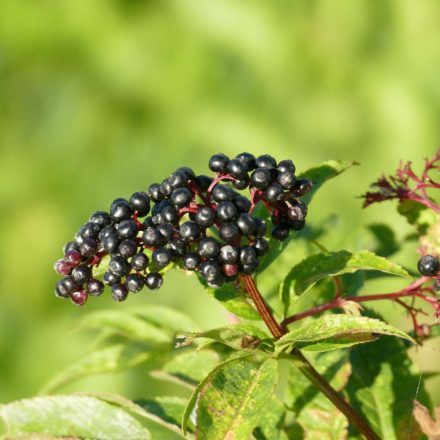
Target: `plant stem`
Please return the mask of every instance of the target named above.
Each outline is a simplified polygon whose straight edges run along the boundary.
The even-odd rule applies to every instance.
[[[289,359],[293,361],[302,374],[326,396],[368,440],[380,440],[376,433],[370,428],[368,424],[346,401],[341,394],[337,392],[315,368],[310,363],[299,350],[295,349],[289,354]],[[247,292],[253,301],[259,313],[274,337],[278,339],[288,332],[278,324],[258,289],[253,278],[248,275],[240,275]]]

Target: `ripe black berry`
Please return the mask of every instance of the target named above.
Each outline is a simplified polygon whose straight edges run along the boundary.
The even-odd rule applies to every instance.
[[[60,297],[61,298],[66,298],[70,297],[70,293],[72,292],[75,287],[74,282],[69,280],[67,283],[65,278],[62,279],[57,281],[55,291],[56,296]]]
[[[234,200],[234,202],[237,207],[239,211],[243,212],[247,212],[249,211],[251,207],[251,203],[250,200],[245,197],[241,195],[238,195]]]
[[[240,178],[233,181],[232,183],[234,188],[240,190],[242,190],[248,187],[250,182],[250,179],[248,175],[246,174],[242,175],[244,176],[240,176]]]
[[[200,272],[204,278],[208,281],[213,281],[217,279],[221,273],[221,267],[219,263],[215,260],[208,260],[210,261],[202,262],[200,265]]]
[[[71,271],[71,276],[76,285],[81,285],[83,284],[90,279],[92,272],[90,267],[86,266],[79,266],[75,268]]]
[[[182,238],[183,239],[187,241],[192,241],[196,239],[200,236],[200,229],[198,225],[193,221],[187,221],[181,225],[179,231]]]
[[[222,202],[223,201],[228,201],[232,202],[235,198],[235,194],[233,190],[226,186],[219,184],[218,184],[213,188],[212,195],[213,199],[218,203]]]
[[[121,279],[121,277],[116,275],[109,271],[104,273],[103,279],[104,283],[111,286],[112,285],[118,283],[120,283]]]
[[[272,237],[278,240],[283,241],[289,236],[290,228],[285,224],[280,224],[275,226],[272,230]]]
[[[418,262],[418,271],[419,271],[421,275],[426,276],[432,276],[430,277],[437,275],[438,271],[439,271],[440,267],[439,261],[437,257],[432,255],[423,255],[425,256],[421,256]]]
[[[123,301],[127,298],[128,294],[128,290],[127,287],[123,284],[118,283],[112,285],[112,298],[116,301]]]
[[[130,292],[136,293],[143,289],[144,283],[144,277],[138,274],[131,274],[127,276],[125,284],[127,288]]]
[[[255,156],[249,153],[245,152],[238,155],[237,154],[237,159],[244,165],[246,172],[248,172],[254,169],[256,165],[255,162]]]
[[[312,182],[306,179],[301,179],[297,181],[296,181],[294,185],[293,186],[292,191],[294,195],[300,197],[306,194],[311,191],[312,187]]]
[[[66,255],[69,251],[74,250],[79,250],[79,246],[77,242],[73,241],[68,241],[63,248],[63,254]]]
[[[162,194],[160,190],[160,184],[156,183],[154,183],[150,185],[148,189],[148,194],[151,200],[155,202],[159,202],[163,198]]]
[[[193,271],[197,269],[200,263],[200,259],[198,255],[195,253],[189,253],[183,256],[183,267],[188,270]]]
[[[277,168],[280,173],[289,172],[293,174],[295,173],[295,166],[292,161],[293,160],[283,160],[279,162]]]
[[[154,290],[158,289],[162,286],[163,282],[163,278],[162,278],[161,274],[160,274],[156,272],[150,272],[145,278],[145,284],[150,290]]]
[[[81,254],[82,255],[86,257],[92,256],[95,253],[97,249],[97,243],[94,239],[90,238],[85,238],[79,246],[79,250]]]
[[[264,191],[264,195],[267,201],[274,203],[282,200],[284,192],[283,193],[283,188],[279,183],[275,182],[269,185]]]
[[[260,256],[261,256],[267,253],[269,249],[269,243],[266,239],[262,238],[259,238],[254,242],[253,247],[255,250],[257,255]]]
[[[210,177],[205,175],[200,175],[195,178],[195,184],[201,191],[206,192],[213,181],[213,178]]]
[[[180,170],[176,170],[168,179],[168,181],[172,189],[175,189],[183,187],[187,185],[188,181],[190,178],[189,174],[182,169]]]
[[[212,171],[217,172],[226,172],[226,169],[229,162],[229,158],[225,155],[220,153],[221,154],[216,154],[211,157],[209,161],[209,167]]]
[[[277,177],[277,181],[284,189],[289,190],[293,188],[295,184],[296,180],[295,176],[292,172],[288,171],[284,171],[286,172],[281,172]]]
[[[265,154],[260,156],[256,158],[255,163],[257,168],[275,168],[277,165],[276,160],[270,155],[269,154]]]
[[[237,208],[234,203],[226,201],[225,201],[218,204],[216,213],[217,217],[220,222],[225,222],[232,221],[236,219],[238,215],[238,211]]]
[[[306,214],[304,209],[302,205],[297,203],[294,204],[293,203],[289,209],[288,208],[287,215],[288,219],[292,221],[304,220]]]
[[[119,199],[114,200],[110,208],[110,214],[113,220],[117,222],[127,219],[133,214],[133,210],[128,202],[124,199],[119,198]]]
[[[124,220],[122,221],[118,224],[116,226],[117,233],[120,238],[135,238],[138,232],[138,229],[135,221],[131,219],[127,219],[129,220]]]
[[[246,167],[240,160],[236,158],[229,161],[229,162],[226,169],[229,174],[236,178],[239,178],[244,175],[247,171]]]
[[[257,226],[255,221],[254,219],[250,214],[246,213],[241,213],[236,223],[240,230],[240,231],[243,235],[248,236],[252,235],[255,231]]]
[[[117,236],[115,235],[110,235],[103,239],[102,244],[105,250],[110,253],[114,253],[117,251],[119,244],[119,240]]]
[[[177,237],[170,240],[168,244],[169,249],[176,255],[182,256],[185,252],[187,247],[187,243],[182,239]]]
[[[92,279],[87,283],[86,288],[87,293],[93,296],[99,296],[103,293],[104,289],[104,283],[96,279]]]
[[[215,258],[219,254],[220,248],[218,243],[214,238],[208,237],[204,237],[206,238],[201,239],[199,243],[198,244],[198,248],[197,250],[200,257],[205,258]]]
[[[250,178],[250,184],[251,186],[259,189],[263,189],[267,187],[271,182],[272,178],[271,174],[269,170],[264,168],[257,168],[252,174]]]
[[[115,275],[121,277],[127,274],[130,268],[128,263],[126,259],[121,256],[117,255],[114,255],[111,259],[109,263],[109,271],[110,271]]]
[[[111,219],[110,215],[106,212],[102,211],[96,211],[96,212],[92,214],[89,220],[89,222],[95,223],[103,227],[111,224]]]
[[[222,239],[227,243],[229,244],[233,244],[239,240],[240,238],[240,233],[239,229],[237,225],[233,223],[223,223],[220,228],[219,230],[219,234]]]
[[[157,246],[165,243],[164,237],[163,236],[156,228],[152,227],[148,227],[143,233],[142,237],[144,242],[146,246]]]
[[[141,272],[139,271],[144,271],[147,267],[149,263],[149,260],[147,256],[143,253],[138,253],[132,256],[131,263],[130,263],[132,268],[136,271]]]
[[[178,188],[173,191],[170,196],[170,201],[175,207],[180,208],[184,207],[189,205],[192,199],[193,195],[193,194],[188,188],[182,187],[183,188]]]
[[[160,268],[167,266],[172,260],[173,256],[172,252],[168,249],[163,247],[155,250],[154,251],[152,255],[152,259],[156,266]]]
[[[130,239],[126,239],[122,241],[121,241],[118,247],[118,252],[122,257],[127,258],[128,258],[134,255],[137,251],[138,246],[136,242],[136,241]]]
[[[81,228],[79,232],[80,236],[84,239],[86,238],[90,238],[97,239],[99,233],[102,228],[101,225],[97,224],[98,223],[86,222]]]
[[[239,254],[239,260],[242,265],[252,265],[256,263],[257,261],[257,257],[256,252],[254,248],[249,246],[245,246],[240,249]]]
[[[239,258],[239,253],[238,249],[230,245],[225,245],[221,247],[218,260],[223,263],[232,264],[237,262]]]
[[[209,227],[213,225],[215,221],[216,214],[214,210],[208,207],[201,207],[197,212],[195,215],[195,221],[201,228],[205,228]]]

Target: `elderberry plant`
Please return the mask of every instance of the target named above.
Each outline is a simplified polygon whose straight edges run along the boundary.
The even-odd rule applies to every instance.
[[[411,347],[439,335],[440,297],[440,209],[436,198],[439,187],[440,149],[418,176],[409,163],[400,166],[394,177],[381,177],[364,196],[364,206],[397,199],[399,212],[416,228],[411,240],[418,239],[419,260],[412,268],[405,268],[389,259],[402,246],[387,224],[370,224],[362,234],[371,238],[367,249],[329,251],[324,246],[327,222],[305,224],[309,204],[322,185],[357,163],[330,161],[300,174],[290,159],[278,162],[268,154],[257,157],[245,152],[232,159],[217,153],[208,161],[212,176],[198,175],[185,166],[127,199],[114,199],[108,212],[97,210],[64,247],[63,257],[54,264],[62,278],[56,283],[56,295],[82,306],[90,296],[101,296],[107,287],[113,299],[123,301],[130,294],[161,288],[166,271],[176,267],[198,278],[208,293],[228,310],[232,324],[203,331],[179,310],[160,306],[116,308],[85,314],[79,327],[93,329],[98,341],[93,351],[54,377],[42,390],[42,396],[0,406],[0,416],[7,426],[7,438],[28,438],[152,439],[247,440],[327,439],[411,439],[436,438],[439,423],[432,418],[432,406],[423,375],[418,373],[407,352]],[[137,381],[143,381],[145,370],[155,379],[180,388],[179,396],[150,396],[133,400],[107,393],[56,394],[52,393],[86,375],[115,372],[132,369]],[[408,314],[412,328],[408,333],[389,325],[371,305],[390,300]],[[390,293],[367,292],[370,277],[400,277],[404,286]]]

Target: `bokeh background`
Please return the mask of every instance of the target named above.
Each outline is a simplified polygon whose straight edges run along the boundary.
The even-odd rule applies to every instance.
[[[174,306],[189,313],[204,329],[227,321],[226,313],[192,279],[181,273],[169,273],[161,292],[140,294],[119,305],[104,297],[78,308],[53,296],[55,277],[51,264],[61,255],[61,247],[94,210],[107,208],[114,197],[126,197],[184,164],[206,173],[209,155],[219,151],[232,155],[246,150],[257,154],[269,152],[279,159],[292,158],[300,170],[329,159],[354,159],[363,164],[328,184],[318,195],[310,212],[310,223],[319,222],[335,213],[341,217],[323,243],[332,249],[353,248],[365,225],[384,220],[395,227],[399,239],[412,230],[396,213],[392,204],[362,210],[358,197],[381,172],[392,172],[401,158],[417,160],[432,154],[440,143],[440,5],[439,1],[387,0],[348,0],[246,1],[224,0],[150,0],[0,1],[0,403],[34,395],[49,378],[88,351],[94,335],[71,331],[80,317],[95,309],[132,307],[137,304],[159,303]],[[65,389],[115,391],[131,397],[152,396],[164,387],[145,375],[145,381],[135,381],[129,373],[89,378]],[[412,353],[423,372],[433,370],[440,360],[438,339]],[[393,258],[413,268],[417,259],[415,243],[410,243]],[[405,329],[411,328],[402,311],[392,307],[384,311],[389,319]],[[436,401],[440,403],[440,383],[434,378],[427,381]],[[365,291],[374,292],[374,282]]]

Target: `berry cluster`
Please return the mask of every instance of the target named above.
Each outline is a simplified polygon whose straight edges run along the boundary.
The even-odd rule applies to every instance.
[[[252,154],[243,153],[232,159],[223,154],[216,154],[209,159],[209,168],[216,176],[196,175],[191,168],[181,167],[160,183],[152,183],[146,192],[136,192],[128,200],[121,198],[114,200],[108,213],[101,211],[95,212],[76,234],[74,240],[67,243],[64,248],[64,257],[55,264],[56,271],[65,276],[56,285],[56,296],[71,299],[76,305],[84,304],[89,295],[98,296],[103,293],[105,284],[111,286],[113,300],[124,301],[129,292],[137,293],[145,286],[150,289],[159,289],[163,281],[161,272],[171,264],[177,265],[188,271],[197,271],[209,286],[217,287],[236,278],[238,274],[253,274],[259,267],[259,258],[269,250],[266,221],[252,213],[260,201],[271,215],[271,236],[278,240],[285,240],[291,231],[304,229],[307,207],[300,198],[311,190],[312,184],[308,179],[296,179],[295,166],[291,160],[277,161],[268,154],[255,158]],[[108,267],[101,282],[92,272],[106,255],[110,256]],[[248,190],[249,198],[238,192]]]

